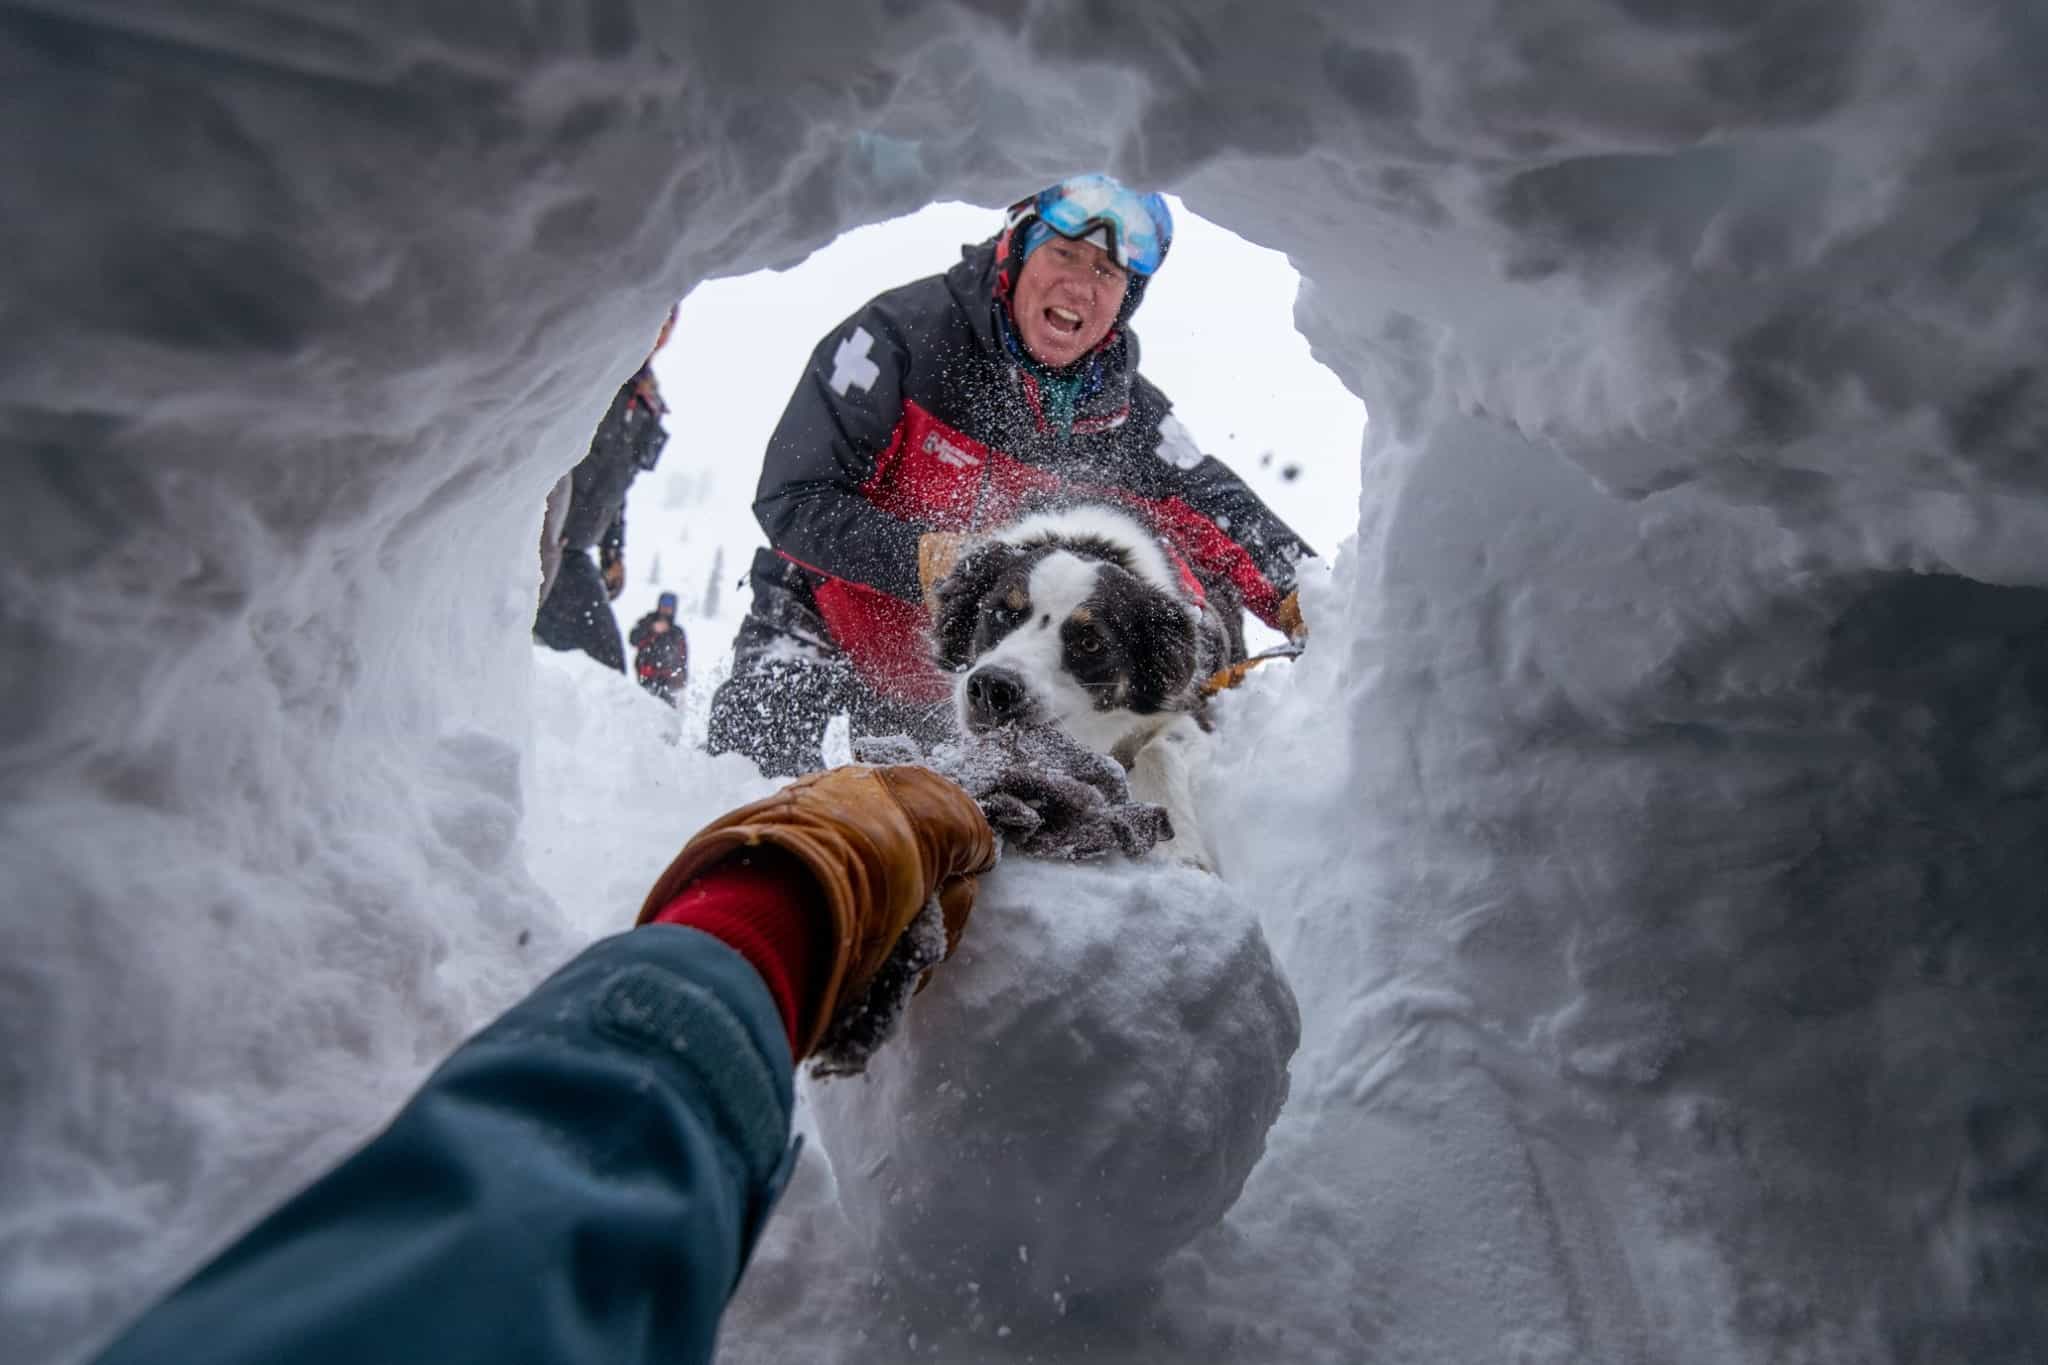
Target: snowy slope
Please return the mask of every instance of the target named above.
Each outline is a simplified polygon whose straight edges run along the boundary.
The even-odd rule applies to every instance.
[[[1637,3],[1015,6],[573,4],[507,12],[272,4],[202,12],[84,3],[8,12],[0,244],[19,268],[0,300],[0,414],[15,527],[0,563],[0,1033],[0,1358],[67,1362],[376,1122],[445,1048],[630,906],[672,840],[759,781],[666,741],[675,716],[528,648],[535,509],[674,299],[704,276],[791,263],[841,230],[946,198],[986,204],[1080,164],[1155,182],[1299,268],[1303,333],[1369,408],[1356,546],[1309,602],[1315,650],[1236,697],[1203,798],[1229,881],[1256,902],[1303,1014],[1290,1102],[1236,1210],[1136,1292],[1015,1325],[888,1299],[850,1264],[820,1164],[809,1162],[728,1326],[730,1358],[1792,1362],[2027,1362],[2043,1355],[2048,1066],[2044,1066],[2044,524],[2043,25],[2036,5]]]

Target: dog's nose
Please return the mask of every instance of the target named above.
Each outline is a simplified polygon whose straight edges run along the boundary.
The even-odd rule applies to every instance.
[[[1028,709],[1029,693],[1025,680],[1019,673],[1006,668],[990,667],[975,671],[967,680],[967,700],[970,720],[976,728],[989,728],[1022,719]]]

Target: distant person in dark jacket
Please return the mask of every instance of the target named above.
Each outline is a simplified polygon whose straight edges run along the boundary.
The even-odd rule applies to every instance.
[[[923,588],[945,571],[967,536],[998,529],[1041,505],[1091,501],[1119,506],[1148,522],[1197,580],[1291,635],[1300,629],[1294,566],[1310,550],[1228,467],[1199,449],[1162,392],[1139,373],[1139,348],[1128,322],[1166,256],[1173,229],[1167,203],[1098,174],[1072,177],[1012,206],[997,237],[967,250],[953,269],[881,294],[819,342],[768,446],[753,508],[768,541],[751,568],[754,603],[735,640],[733,675],[714,695],[708,737],[712,751],[738,750],[773,775],[800,772],[820,763],[819,740],[834,713],[848,713],[855,734],[942,738],[951,725],[950,680],[931,663]]]
[[[995,855],[993,831],[968,793],[926,768],[846,766],[807,779],[715,821],[686,845],[646,898],[635,929],[598,941],[447,1059],[379,1136],[267,1218],[124,1332],[99,1364],[354,1365],[372,1362],[605,1362],[609,1365],[704,1365],[714,1357],[719,1318],[791,1169],[792,1065],[819,1050],[833,1022],[863,1002],[912,922],[936,900],[949,954]]]
[[[656,609],[640,618],[630,632],[629,642],[636,651],[635,671],[641,687],[673,706],[686,683],[688,650],[685,632],[675,618],[678,600],[674,592],[664,592],[659,595]]]
[[[661,421],[667,410],[651,367],[653,355],[619,390],[593,438],[589,451],[573,470],[567,508],[559,536],[560,562],[535,620],[534,636],[553,649],[586,652],[605,666],[624,671],[625,656],[617,621],[610,604],[625,587],[625,503],[636,474],[655,467],[668,437]],[[673,309],[656,342],[655,353],[666,343],[676,317]],[[544,575],[548,548],[543,546]]]

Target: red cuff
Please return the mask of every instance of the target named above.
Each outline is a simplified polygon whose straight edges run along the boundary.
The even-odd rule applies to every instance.
[[[797,1021],[817,1008],[828,968],[829,936],[816,888],[808,873],[786,854],[766,849],[728,859],[693,880],[655,916],[652,922],[682,925],[713,935],[742,955],[758,971],[776,1004],[794,1053],[798,1046]]]

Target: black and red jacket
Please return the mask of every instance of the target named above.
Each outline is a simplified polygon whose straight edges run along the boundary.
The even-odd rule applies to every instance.
[[[1294,581],[1294,563],[1310,550],[1222,462],[1199,453],[1160,391],[1137,373],[1137,338],[1121,328],[1084,364],[1087,380],[1069,424],[1048,419],[1041,379],[1011,351],[996,289],[995,243],[967,248],[953,269],[882,294],[823,338],[769,443],[753,510],[782,562],[779,586],[807,599],[834,643],[881,692],[915,700],[942,696],[947,685],[928,660],[916,549],[923,532],[997,530],[1029,508],[1051,501],[1115,501],[1141,514],[1202,576],[1232,584],[1252,611],[1270,624]]]
[[[686,676],[688,652],[687,639],[683,627],[671,617],[667,631],[657,633],[653,627],[661,615],[658,609],[642,616],[631,629],[627,642],[636,650],[635,663],[637,677],[679,680]]]

